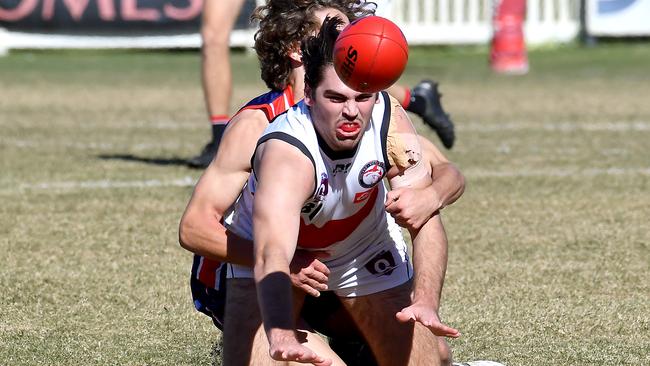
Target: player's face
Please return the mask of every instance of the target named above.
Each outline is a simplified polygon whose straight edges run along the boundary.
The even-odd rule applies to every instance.
[[[306,90],[305,101],[310,108],[312,118],[315,128],[331,149],[337,151],[354,149],[359,142],[370,120],[372,111],[376,101],[376,93],[361,93],[349,88],[339,78],[331,65],[324,68],[322,81],[315,90]]]

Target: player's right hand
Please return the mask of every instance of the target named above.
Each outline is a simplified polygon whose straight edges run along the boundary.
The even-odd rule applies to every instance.
[[[332,364],[332,360],[323,358],[307,347],[299,343],[293,334],[293,330],[279,329],[271,330],[269,338],[270,347],[269,352],[271,358],[277,361],[293,361],[303,363],[310,363],[317,366],[329,366]]]
[[[329,255],[326,251],[307,251],[298,249],[295,253],[290,266],[290,276],[292,284],[296,287],[301,289],[310,295],[316,297],[320,296],[320,291],[326,291],[328,288],[327,283],[330,272],[326,265],[317,258],[323,258]]]

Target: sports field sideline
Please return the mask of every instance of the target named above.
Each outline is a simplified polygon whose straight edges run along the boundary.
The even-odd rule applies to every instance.
[[[457,125],[457,145],[446,153],[466,175],[468,187],[460,201],[443,212],[450,242],[449,266],[443,296],[443,319],[461,330],[462,338],[451,342],[456,360],[493,359],[509,365],[650,365],[650,43],[608,44],[590,48],[571,46],[530,51],[531,73],[518,78],[491,74],[485,48],[414,48],[403,81],[411,85],[427,76],[440,81],[444,104]],[[197,153],[210,136],[199,81],[199,52],[14,52],[0,61],[0,365],[217,365],[218,333],[207,318],[193,311],[187,283],[192,256],[177,245],[177,224],[199,173],[182,165],[183,160]],[[233,108],[265,90],[253,55],[242,52],[233,54],[235,89]],[[418,130],[438,143],[437,137],[417,119]]]

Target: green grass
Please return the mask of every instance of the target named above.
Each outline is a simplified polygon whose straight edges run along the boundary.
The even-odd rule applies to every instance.
[[[444,104],[457,124],[457,145],[446,154],[465,172],[468,184],[464,198],[443,212],[451,245],[442,312],[444,319],[461,330],[463,337],[450,343],[458,360],[493,359],[512,365],[644,365],[650,363],[650,132],[650,44],[607,44],[596,48],[558,47],[530,51],[531,72],[527,76],[511,77],[490,73],[485,48],[414,48],[403,81],[410,85],[427,76],[440,81]],[[218,363],[211,354],[219,335],[207,318],[193,311],[187,282],[192,257],[177,245],[177,223],[192,190],[186,182],[196,180],[200,173],[178,163],[198,152],[209,137],[200,84],[198,52],[17,52],[0,59],[0,289],[0,365],[189,365]],[[234,108],[264,89],[254,56],[236,52]],[[436,137],[415,117],[417,128],[437,143]]]

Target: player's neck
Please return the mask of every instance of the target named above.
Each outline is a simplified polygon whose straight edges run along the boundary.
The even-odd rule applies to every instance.
[[[289,76],[289,84],[293,87],[294,101],[296,102],[304,98],[304,68],[302,65],[297,67],[292,68],[292,70]]]

